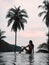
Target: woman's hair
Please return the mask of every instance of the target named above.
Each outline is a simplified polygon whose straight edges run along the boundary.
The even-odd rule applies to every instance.
[[[34,46],[32,40],[29,40],[29,44],[30,43],[33,48]]]

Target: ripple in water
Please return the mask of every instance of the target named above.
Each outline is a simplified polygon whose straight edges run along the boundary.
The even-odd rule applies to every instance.
[[[1,53],[0,51],[0,65],[49,65],[49,54],[39,53],[35,53],[34,55],[32,54],[28,55],[30,54],[20,53],[22,54],[12,52],[2,53],[4,52]]]

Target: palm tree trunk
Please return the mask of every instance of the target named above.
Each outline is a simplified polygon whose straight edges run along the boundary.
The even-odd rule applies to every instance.
[[[49,26],[48,28],[48,40],[49,38]]]
[[[16,49],[17,37],[17,32],[15,32],[15,51],[16,53]]]

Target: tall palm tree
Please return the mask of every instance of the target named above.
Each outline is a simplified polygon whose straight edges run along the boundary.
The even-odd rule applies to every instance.
[[[40,12],[39,15],[39,16],[43,16],[41,15],[45,14],[44,18],[43,19],[43,20],[45,23],[48,29],[48,35],[47,33],[48,39],[48,43],[47,41],[48,47],[49,50],[49,42],[48,44],[49,40],[49,34],[48,36],[49,32],[49,2],[45,0],[44,2],[43,0],[43,5],[39,5],[39,8],[42,7],[44,11]]]
[[[10,25],[13,21],[13,24],[11,30],[13,30],[15,33],[15,50],[16,52],[16,47],[17,35],[17,31],[18,29],[21,30],[21,27],[24,31],[24,23],[27,23],[27,20],[26,19],[28,17],[27,13],[23,8],[21,11],[20,6],[17,8],[14,6],[14,8],[10,8],[6,17],[6,18],[10,18],[8,20],[8,26],[10,26]],[[25,17],[26,17],[26,18],[25,18]]]
[[[1,31],[1,28],[0,31],[0,42],[3,38],[7,37],[2,35],[6,32],[5,31]]]

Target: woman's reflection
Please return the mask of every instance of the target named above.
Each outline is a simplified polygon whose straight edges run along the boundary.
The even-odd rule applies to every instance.
[[[34,55],[30,54],[29,57],[29,65],[33,65],[34,57]]]

